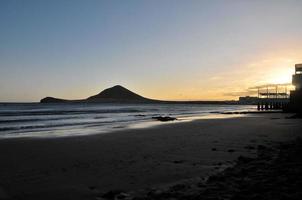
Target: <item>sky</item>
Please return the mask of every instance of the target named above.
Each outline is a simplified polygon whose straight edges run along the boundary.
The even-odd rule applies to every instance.
[[[238,95],[246,95],[249,87],[269,83],[286,83],[291,81],[295,63],[302,63],[302,0],[139,0],[26,0],[0,0],[0,102],[35,102],[46,96],[51,96],[70,99],[81,99],[98,93],[104,89],[116,85],[122,85],[135,92],[150,98],[166,100],[227,100],[238,99]]]

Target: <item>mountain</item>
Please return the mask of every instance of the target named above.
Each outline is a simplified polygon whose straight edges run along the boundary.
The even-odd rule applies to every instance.
[[[98,94],[87,98],[88,101],[108,100],[116,101],[117,100],[138,101],[142,101],[149,100],[127,89],[122,86],[118,85],[115,86],[104,90]]]
[[[54,103],[75,102],[151,102],[156,101],[144,97],[137,94],[129,90],[122,86],[118,85],[115,86],[104,90],[98,94],[87,98],[88,99],[76,100],[68,100],[51,97],[47,97],[40,100],[41,103]]]
[[[41,103],[62,103],[68,101],[68,100],[61,99],[52,97],[46,97],[40,100]]]
[[[122,86],[118,85],[115,86],[104,90],[98,94],[87,98],[86,99],[76,100],[70,100],[62,99],[51,97],[47,97],[40,100],[41,103],[163,103],[184,104],[237,104],[237,101],[166,101],[149,99],[139,95],[129,90]]]

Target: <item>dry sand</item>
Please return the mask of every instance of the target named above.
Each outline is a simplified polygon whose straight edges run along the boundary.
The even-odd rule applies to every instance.
[[[102,195],[114,190],[131,191],[150,190],[150,188],[164,188],[178,183],[200,180],[229,166],[240,156],[257,157],[257,145],[271,146],[279,142],[292,140],[301,134],[302,126],[301,119],[285,119],[285,114],[277,114],[248,115],[238,118],[198,120],[190,122],[167,124],[149,128],[118,131],[111,133],[78,137],[56,138],[39,138],[5,139],[0,140],[0,199],[101,199]]]

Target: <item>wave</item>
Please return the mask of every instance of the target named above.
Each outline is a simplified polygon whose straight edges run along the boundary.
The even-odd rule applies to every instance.
[[[93,122],[84,122],[72,123],[68,123],[45,125],[34,125],[20,126],[4,127],[0,127],[0,131],[15,131],[26,130],[41,129],[45,129],[63,127],[72,127],[77,126],[92,127],[103,126],[107,124],[111,124],[129,122],[133,121],[135,120],[126,119],[124,120],[115,120],[105,121],[99,122],[101,121]],[[136,121],[138,121],[137,119]]]
[[[0,124],[12,123],[16,123],[33,122],[50,121],[66,120],[69,119],[77,119],[81,117],[79,117],[73,116],[75,117],[69,116],[71,117],[67,117],[51,118],[39,118],[23,119],[18,119],[4,120],[0,120]]]
[[[30,104],[7,105],[2,108],[0,103],[0,138],[5,135],[22,137],[24,135],[33,133],[51,135],[68,133],[72,135],[73,134],[91,132],[100,132],[103,130],[112,129],[116,127],[122,127],[139,122],[149,121],[153,117],[163,115],[167,115],[179,118],[192,116],[209,114],[212,112],[227,110],[246,109],[246,107],[223,106],[219,107],[215,106],[183,105],[119,105],[87,105],[83,106],[65,105],[59,105],[55,106],[51,105]]]
[[[132,113],[147,112],[146,110],[132,109],[112,109],[108,110],[87,110],[83,111],[67,110],[62,110],[44,111],[24,111],[6,112],[0,112],[0,116],[35,116],[40,115],[38,116],[47,115],[71,115],[90,114],[97,114],[116,113]]]

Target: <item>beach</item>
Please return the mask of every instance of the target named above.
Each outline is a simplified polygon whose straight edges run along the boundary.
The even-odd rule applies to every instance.
[[[220,173],[229,167],[236,166],[236,160],[239,156],[253,158],[258,158],[259,145],[267,148],[291,141],[300,136],[302,128],[301,119],[288,119],[289,114],[275,113],[267,114],[246,114],[240,117],[216,119],[201,119],[188,122],[162,124],[157,126],[146,128],[120,130],[109,133],[83,136],[44,138],[9,138],[0,140],[0,199],[114,199],[114,191],[126,194],[120,198],[129,198],[128,193],[139,193],[139,191],[155,191],[159,188],[165,188],[182,183],[192,183],[202,181],[215,174]]]

